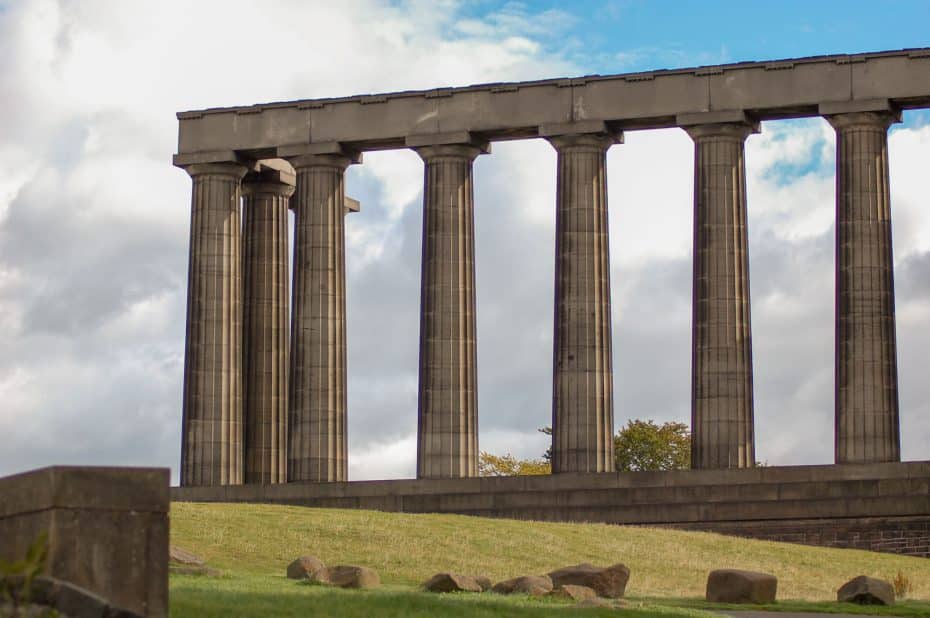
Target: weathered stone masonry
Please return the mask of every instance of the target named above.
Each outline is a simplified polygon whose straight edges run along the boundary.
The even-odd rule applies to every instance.
[[[472,161],[496,140],[545,137],[558,152],[553,373],[553,464],[555,473],[611,472],[613,421],[610,292],[605,162],[607,149],[627,131],[680,126],[695,140],[692,408],[693,467],[707,469],[752,468],[755,459],[747,220],[753,197],[746,194],[744,143],[763,120],[825,116],[837,131],[836,463],[896,462],[900,458],[887,131],[903,109],[930,107],[930,48],[638,73],[275,103],[180,113],[179,151],[174,162],[192,175],[193,191],[183,409],[181,484],[187,486],[346,480],[345,168],[371,149],[412,148],[424,159],[423,247],[420,330],[418,478],[447,480],[477,475],[478,435]],[[291,324],[286,324],[288,307],[286,202],[291,191],[296,223]],[[244,227],[240,220],[240,193],[246,197]]]

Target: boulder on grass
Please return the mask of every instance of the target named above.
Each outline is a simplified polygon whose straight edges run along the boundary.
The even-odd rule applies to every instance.
[[[202,558],[182,548],[173,545],[169,547],[169,572],[173,574],[192,575],[221,576],[221,571],[207,566]]]
[[[573,600],[577,602],[581,602],[590,599],[597,598],[597,593],[592,589],[586,586],[582,586],[569,584],[565,584],[552,590],[550,596],[560,598]]]
[[[326,567],[314,573],[309,579],[314,582],[345,588],[361,589],[374,588],[380,586],[380,579],[376,571],[366,567],[347,565],[339,565],[331,567]]]
[[[204,566],[205,564],[204,560],[198,556],[180,547],[173,545],[169,545],[169,564],[174,564],[192,566]]]
[[[893,587],[889,582],[875,578],[863,576],[853,578],[837,590],[837,600],[841,602],[848,602],[867,605],[892,605],[895,601],[895,592]]]
[[[496,584],[491,588],[493,592],[501,594],[508,594],[517,593],[528,594],[534,596],[543,596],[553,590],[553,581],[547,576],[521,576],[515,578],[503,581]]]
[[[479,578],[460,574],[444,572],[438,573],[433,576],[422,585],[426,591],[439,593],[458,592],[482,592],[487,589],[482,583]],[[485,580],[488,585],[490,584],[490,579],[481,577],[480,579]]]
[[[732,569],[721,569],[710,572],[707,582],[706,593],[706,600],[711,602],[728,603],[770,603],[775,601],[777,588],[777,578],[772,574]]]
[[[325,568],[324,564],[316,557],[307,555],[298,558],[288,565],[287,570],[287,578],[300,580],[305,579],[311,579],[314,574]]]
[[[492,582],[490,578],[486,576],[474,576],[475,581],[477,582],[482,589],[482,591],[489,591],[492,587]]]
[[[631,572],[624,564],[617,564],[605,568],[597,567],[588,563],[583,563],[576,565],[559,569],[548,574],[555,587],[563,586],[567,584],[585,586],[594,590],[600,597],[619,598],[623,596]]]

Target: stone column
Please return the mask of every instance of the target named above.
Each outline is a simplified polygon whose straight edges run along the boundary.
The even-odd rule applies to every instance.
[[[603,127],[597,133],[572,133],[572,125],[544,128],[540,131],[558,151],[556,222],[552,440],[552,472],[601,472],[614,471],[610,280],[606,166],[607,149],[619,140]]]
[[[286,481],[288,317],[288,199],[294,191],[294,177],[289,173],[266,168],[246,176],[243,183],[244,209],[244,222],[243,380],[245,439],[244,483],[278,483]]]
[[[347,382],[344,281],[345,273],[344,218],[345,201],[344,176],[347,166],[359,159],[338,151],[326,154],[306,154],[287,157],[297,172],[297,189],[292,201],[295,213],[293,276],[294,280],[291,337],[288,419],[288,481],[334,482],[347,480],[346,386]]]
[[[415,146],[425,165],[423,220],[419,378],[417,477],[422,478],[449,478],[477,476],[478,448],[477,412],[475,280],[472,163],[483,149],[471,142],[425,144],[408,138],[408,145]]]
[[[176,162],[192,176],[193,185],[183,397],[182,442],[180,481],[183,486],[238,484],[242,482],[242,413],[241,340],[240,181],[248,168],[233,162],[183,164]]]
[[[748,135],[759,130],[738,112],[736,122],[727,121],[731,115],[717,112],[680,122],[695,142],[692,353],[692,468],[730,468],[754,466],[753,386],[744,144]]]
[[[900,461],[899,413],[897,383],[894,285],[889,185],[887,130],[891,123],[901,119],[893,111],[848,113],[826,116],[836,131],[836,305],[835,460],[837,464]]]

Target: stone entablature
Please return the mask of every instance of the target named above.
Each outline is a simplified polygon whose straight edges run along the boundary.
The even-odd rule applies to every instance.
[[[545,138],[557,152],[555,307],[553,371],[553,472],[611,472],[613,418],[610,289],[606,154],[611,145],[623,143],[623,130],[680,127],[695,142],[694,255],[692,342],[692,467],[738,468],[755,466],[755,448],[748,256],[745,140],[766,120],[820,115],[837,130],[836,463],[894,462],[900,458],[887,130],[905,108],[930,107],[930,48],[683,69],[268,104],[180,113],[179,165],[193,178],[181,475],[181,485],[229,485],[260,482],[339,482],[347,479],[345,236],[343,214],[354,210],[345,195],[345,170],[368,150],[410,147],[424,162],[423,250],[421,284],[417,478],[463,478],[477,475],[478,439],[473,163],[496,139]],[[288,298],[286,208],[295,210],[293,297]]]
[[[408,136],[462,132],[480,133],[488,141],[537,137],[542,125],[587,121],[605,121],[618,130],[666,128],[680,126],[678,115],[714,111],[747,111],[756,121],[821,115],[821,104],[847,105],[849,111],[887,101],[900,110],[930,106],[930,48],[849,55],[836,55],[613,75],[476,85],[463,87],[283,102],[180,112],[179,153],[222,157],[230,151],[261,157],[275,156],[275,149],[292,144],[344,144],[358,151],[405,148]]]

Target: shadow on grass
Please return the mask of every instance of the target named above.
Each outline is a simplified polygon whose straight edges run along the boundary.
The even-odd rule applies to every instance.
[[[639,599],[645,603],[715,611],[725,610],[744,611],[794,612],[880,616],[897,616],[905,618],[930,618],[930,601],[916,600],[902,600],[891,606],[863,605],[825,601],[818,602],[798,600],[783,600],[769,604],[731,604],[711,603],[699,598],[674,598],[644,597]]]

